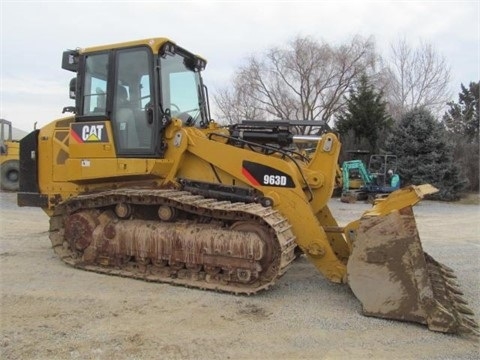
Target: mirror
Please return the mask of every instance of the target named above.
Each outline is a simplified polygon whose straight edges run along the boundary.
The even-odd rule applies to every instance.
[[[78,51],[74,50],[68,50],[63,52],[62,59],[62,68],[66,70],[71,71],[77,72],[78,70],[78,61],[79,55]]]

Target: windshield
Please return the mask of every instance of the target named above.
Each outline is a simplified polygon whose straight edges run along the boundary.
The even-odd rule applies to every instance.
[[[171,116],[181,119],[185,125],[192,126],[192,125],[201,126],[207,123],[206,119],[203,115],[204,113],[202,97],[202,87],[200,73],[187,66],[189,60],[178,54],[174,54],[161,57],[162,106],[164,111],[170,110]]]

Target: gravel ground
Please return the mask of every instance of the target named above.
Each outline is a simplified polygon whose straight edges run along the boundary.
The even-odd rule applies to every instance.
[[[54,254],[48,238],[48,218],[41,210],[33,208],[17,208],[15,193],[0,193],[0,258],[1,314],[0,355],[2,359],[317,359],[480,359],[479,338],[448,335],[428,331],[424,326],[361,316],[360,305],[348,287],[328,282],[303,258],[295,262],[287,274],[270,290],[253,296],[235,296],[109,276],[76,270],[62,263]],[[455,269],[466,299],[476,314],[480,314],[480,217],[479,206],[431,202],[425,201],[415,208],[419,228],[425,250],[438,260]],[[337,199],[331,199],[330,206],[340,225],[358,217],[370,205],[362,204],[343,204]]]

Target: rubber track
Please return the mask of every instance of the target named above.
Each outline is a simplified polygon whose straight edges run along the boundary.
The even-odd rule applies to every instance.
[[[235,203],[206,198],[183,191],[165,189],[161,190],[121,189],[98,193],[78,196],[58,205],[55,209],[54,213],[50,220],[50,237],[52,246],[59,257],[66,263],[78,268],[99,273],[139,279],[152,282],[158,282],[238,294],[252,294],[272,286],[278,278],[284,274],[294,259],[295,238],[291,230],[291,224],[277,211],[256,203]],[[170,276],[161,275],[148,271],[141,271],[131,266],[124,268],[103,267],[99,265],[83,264],[81,260],[69,247],[68,242],[64,238],[64,218],[78,210],[100,208],[124,202],[139,205],[157,205],[164,204],[176,207],[181,210],[195,214],[233,222],[245,220],[254,221],[269,228],[269,232],[274,236],[278,245],[278,252],[273,258],[276,263],[273,269],[274,273],[270,274],[265,282],[258,281],[253,284],[230,283],[223,281],[207,281],[197,274],[188,274],[186,269],[180,270],[176,275],[170,272]]]

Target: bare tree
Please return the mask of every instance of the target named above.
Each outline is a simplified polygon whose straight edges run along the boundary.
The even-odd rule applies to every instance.
[[[249,84],[241,84],[241,78],[238,77],[234,79],[234,84],[233,89],[227,88],[223,89],[214,96],[214,100],[220,113],[220,118],[223,123],[230,124],[238,123],[242,120],[263,118],[264,116],[263,112],[261,108],[254,99],[249,96]]]
[[[415,108],[423,107],[428,109],[434,114],[440,114],[444,108],[451,95],[448,88],[450,79],[450,70],[444,57],[440,55],[432,45],[422,41],[417,48],[413,48],[407,44],[405,38],[403,38],[391,45],[391,61],[389,69],[389,85],[386,90],[386,97],[390,104],[390,111],[395,119],[399,119],[403,114]]]
[[[354,37],[349,43],[335,47],[325,43],[321,43],[309,37],[297,37],[284,48],[276,47],[267,50],[263,55],[249,57],[244,65],[235,72],[232,89],[224,88],[215,98],[216,103],[227,122],[239,120],[236,114],[258,120],[306,120],[330,122],[335,114],[344,103],[344,96],[356,78],[374,66],[376,58],[373,40]],[[313,130],[307,128],[306,133]]]

